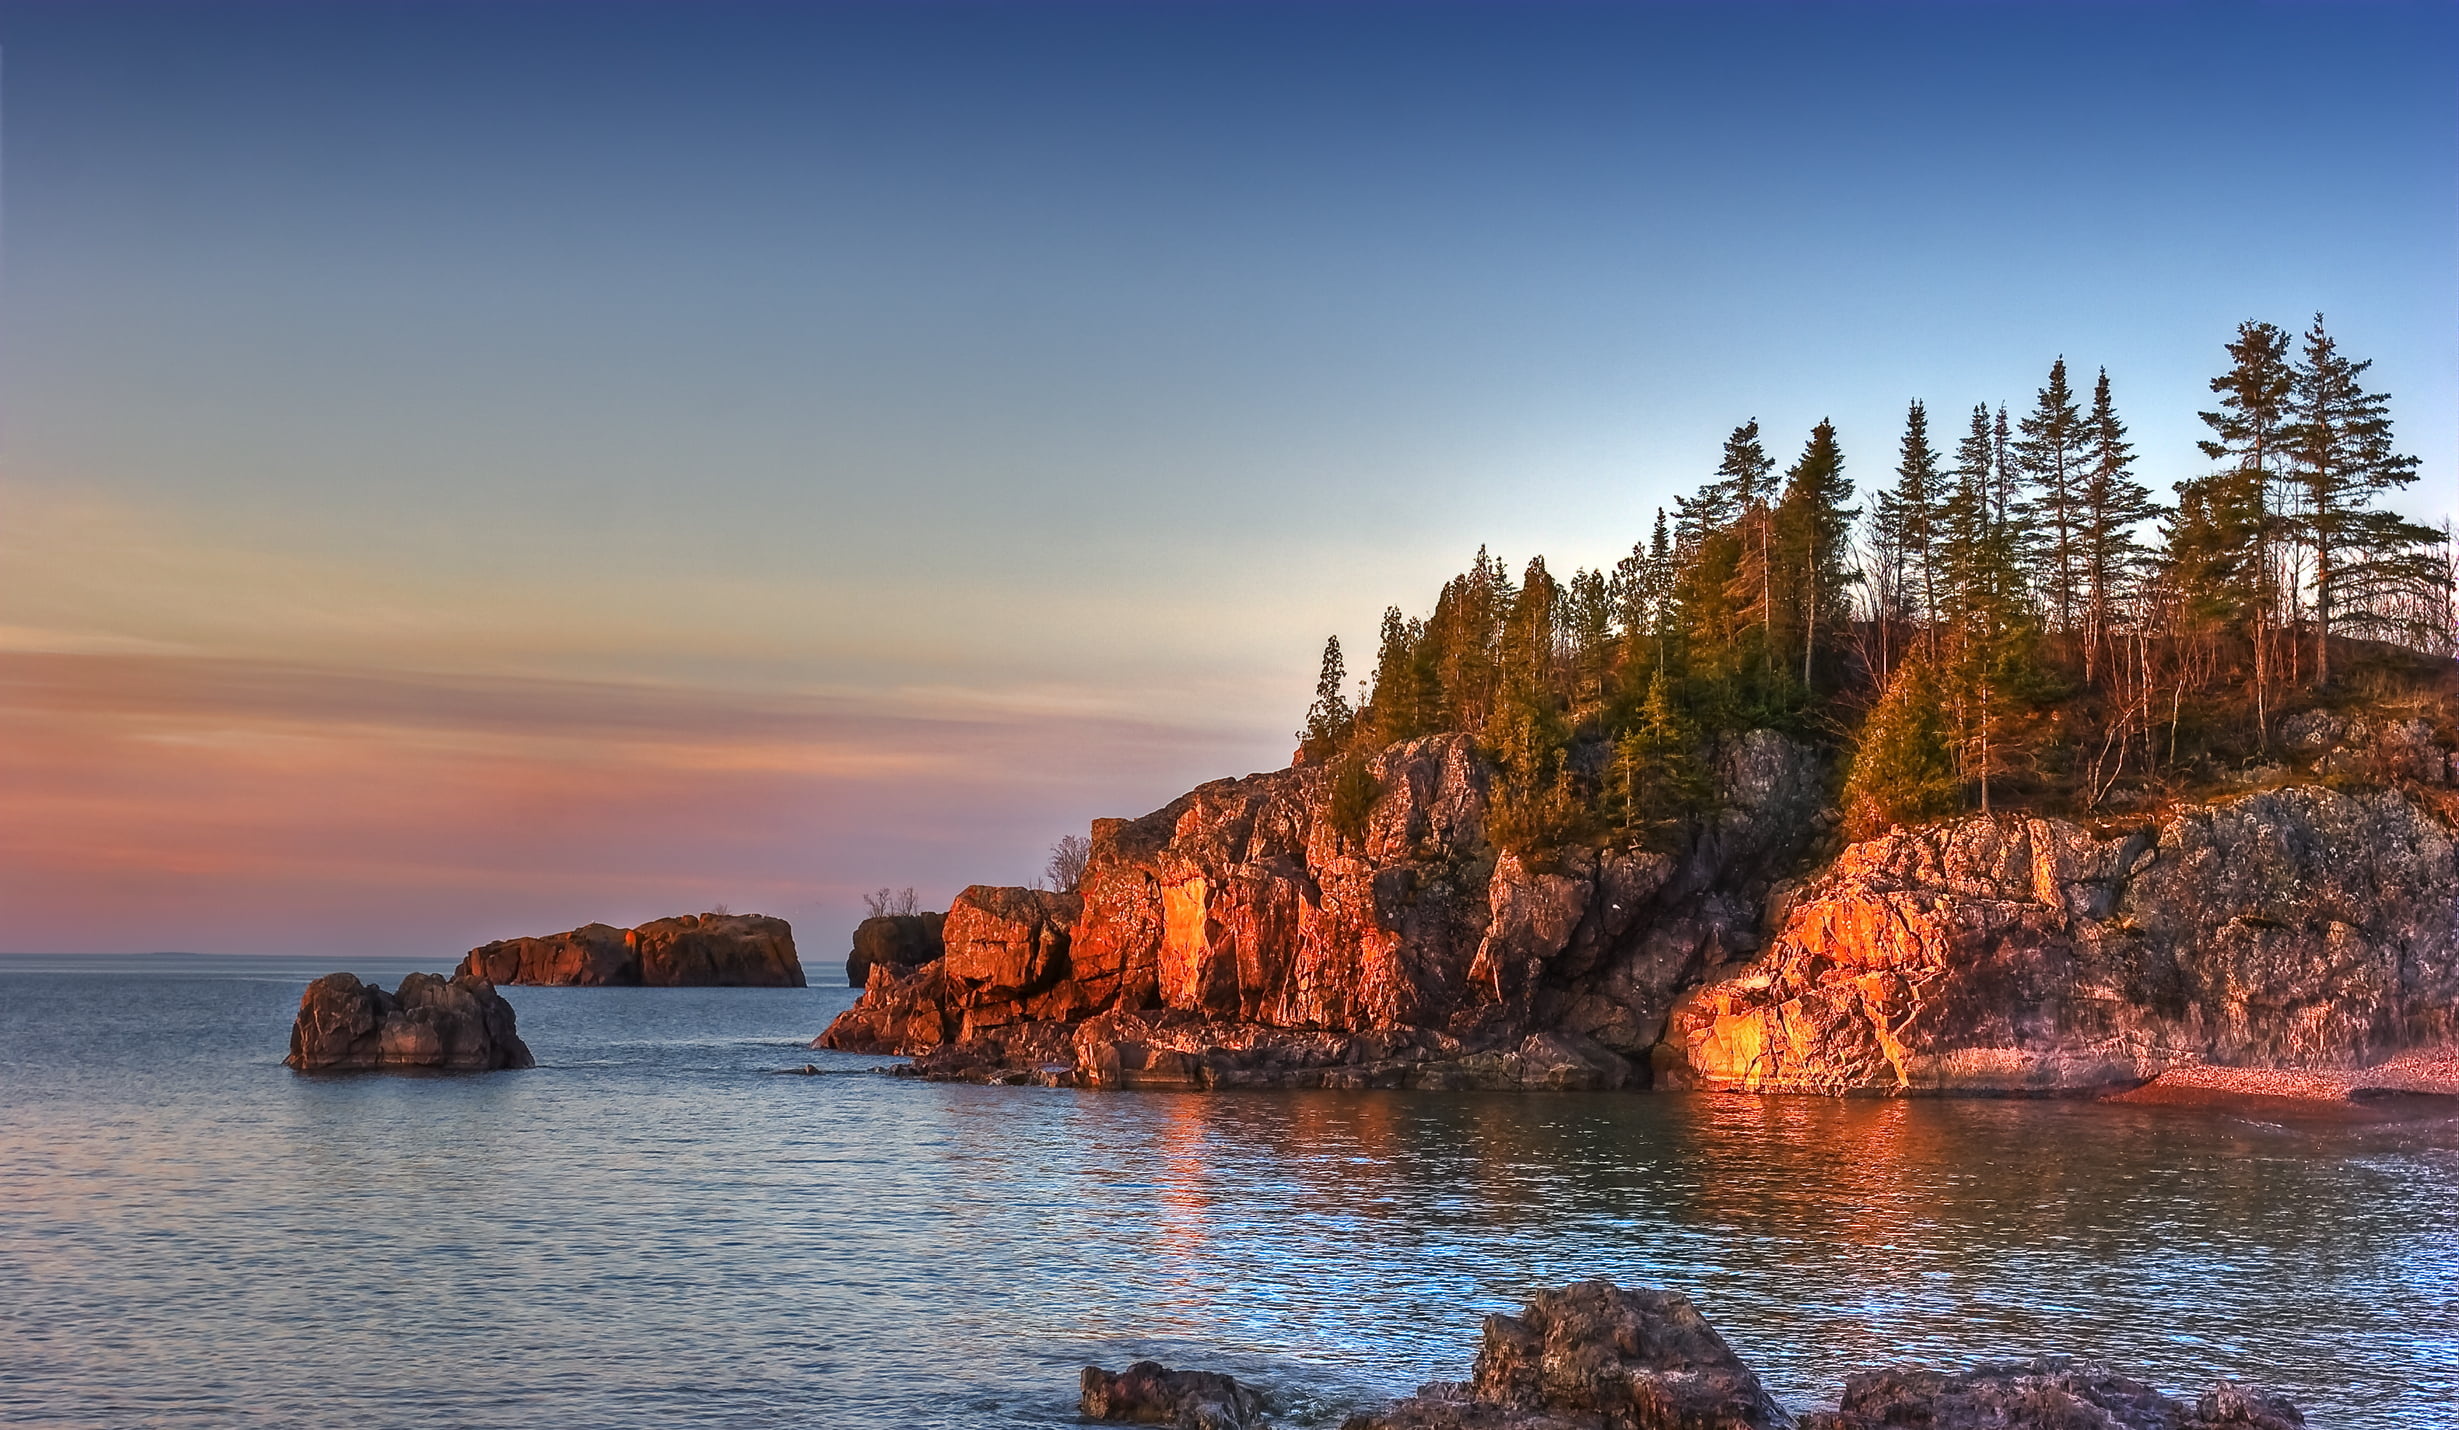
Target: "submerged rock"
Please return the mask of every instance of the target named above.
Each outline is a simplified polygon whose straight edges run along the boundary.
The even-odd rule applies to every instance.
[[[401,1069],[484,1071],[534,1067],[532,1054],[517,1035],[513,1010],[487,980],[464,973],[447,979],[432,974],[412,973],[390,994],[343,971],[322,977],[307,985],[295,1020],[286,1065],[305,1072]]]
[[[1343,1430],[1725,1430],[1779,1430],[1792,1424],[1758,1379],[1679,1291],[1626,1290],[1600,1279],[1533,1293],[1520,1316],[1489,1315],[1470,1382],[1434,1385],[1380,1413],[1353,1416]]]
[[[1154,1361],[1141,1361],[1116,1374],[1088,1365],[1081,1374],[1080,1409],[1092,1421],[1173,1427],[1177,1430],[1243,1430],[1262,1425],[1263,1403],[1259,1395],[1230,1376],[1216,1372],[1171,1370]]]
[[[471,950],[457,971],[501,984],[597,986],[725,986],[802,987],[807,985],[787,921],[762,915],[713,913],[658,919],[628,930],[595,923],[559,934],[496,941]]]
[[[2046,1355],[2025,1362],[1988,1364],[1966,1372],[1884,1370],[1849,1377],[1838,1410],[1810,1412],[1799,1421],[1799,1430],[2135,1430],[2305,1430],[2303,1415],[2291,1402],[2258,1389],[2223,1383],[2189,1405],[2094,1362]]]
[[[2292,1402],[2254,1387],[2223,1382],[2192,1403],[2182,1402],[2098,1363],[2059,1356],[1984,1365],[1964,1373],[1904,1368],[1851,1375],[1837,1409],[1810,1412],[1796,1422],[1771,1398],[1754,1374],[1680,1292],[1626,1289],[1594,1280],[1534,1293],[1520,1316],[1488,1316],[1471,1381],[1433,1384],[1383,1410],[1350,1417],[1343,1430],[1819,1430],[2304,1430],[2304,1419]]]

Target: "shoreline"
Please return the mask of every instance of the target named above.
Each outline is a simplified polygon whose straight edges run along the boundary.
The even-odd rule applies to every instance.
[[[2264,1069],[2192,1064],[2170,1069],[2134,1088],[2102,1097],[2103,1102],[2134,1105],[2216,1108],[2310,1119],[2371,1121],[2430,1116],[2459,1116],[2459,1043],[2409,1049],[2370,1067],[2343,1069]]]

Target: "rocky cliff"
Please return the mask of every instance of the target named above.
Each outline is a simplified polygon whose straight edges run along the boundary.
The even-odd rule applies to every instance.
[[[628,930],[595,923],[560,934],[502,940],[471,950],[457,971],[501,984],[676,987],[681,986],[806,987],[788,922],[767,916],[714,913],[659,919]]]
[[[821,1047],[919,1055],[926,1075],[1059,1081],[1095,1086],[1622,1086],[1646,1079],[1646,1061],[1681,990],[1757,951],[1762,902],[1824,828],[1825,768],[1804,748],[1764,731],[1733,740],[1718,756],[1723,804],[1679,853],[1571,848],[1541,862],[1497,851],[1486,838],[1490,772],[1465,736],[1438,736],[1390,747],[1370,763],[1379,793],[1362,829],[1344,834],[1329,816],[1329,770],[1309,765],[1205,785],[1143,819],[1097,821],[1079,894],[971,887],[947,911],[941,958],[909,972],[874,965],[861,1000],[820,1037]]]
[[[2459,1032],[2459,863],[2449,825],[2415,795],[2389,788],[2344,792],[2309,784],[2182,810],[2137,829],[2097,833],[2063,820],[1972,817],[1858,843],[1783,902],[1775,935],[1764,957],[1687,995],[1672,1019],[1656,1062],[1666,1083],[1764,1091],[2008,1093],[2128,1086],[2185,1063],[2294,1068],[2361,1066]]]
[[[432,974],[412,973],[390,994],[345,972],[326,975],[307,985],[295,1020],[286,1065],[302,1072],[388,1070],[483,1071],[532,1067],[533,1056],[517,1034],[514,1012],[486,980],[461,973],[448,980]]]
[[[1362,828],[1344,833],[1330,817],[1330,771],[1309,765],[1205,785],[1143,819],[1097,821],[1080,893],[968,888],[947,912],[937,959],[870,965],[863,997],[817,1040],[825,1048],[914,1055],[921,1076],[1102,1086],[1696,1087],[1837,1093],[2055,1093],[2128,1086],[2177,1066],[2351,1067],[2459,1036],[2459,879],[2447,790],[2453,761],[2419,721],[2372,731],[2308,721],[2291,732],[2305,765],[2257,772],[2283,785],[2117,828],[2022,816],[1968,817],[1835,848],[1829,772],[1811,751],[1766,731],[1731,740],[1718,752],[1719,807],[1673,851],[1572,847],[1539,859],[1497,851],[1486,836],[1490,772],[1466,737],[1441,735],[1391,747],[1370,763],[1378,795]]]

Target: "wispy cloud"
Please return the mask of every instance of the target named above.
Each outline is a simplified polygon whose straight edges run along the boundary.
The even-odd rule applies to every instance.
[[[752,691],[651,683],[430,673],[212,657],[15,651],[0,653],[0,876],[5,947],[45,951],[181,947],[380,953],[454,953],[485,937],[729,903],[796,916],[815,955],[831,956],[864,888],[913,883],[936,901],[966,882],[1024,879],[1050,839],[1097,813],[1141,813],[1253,748],[1245,731],[1165,725],[979,696]]]

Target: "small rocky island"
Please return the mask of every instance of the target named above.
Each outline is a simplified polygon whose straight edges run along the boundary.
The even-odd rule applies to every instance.
[[[304,990],[285,1063],[300,1072],[403,1070],[478,1072],[533,1067],[533,1055],[517,1034],[514,1011],[487,980],[464,973],[448,979],[433,974],[412,973],[391,994],[344,971],[317,978]]]
[[[501,940],[471,950],[457,971],[499,984],[569,986],[688,987],[805,987],[807,982],[795,949],[791,927],[785,920],[761,915],[718,912],[658,919],[627,930],[597,922],[559,934]]]
[[[2060,1356],[1988,1364],[1963,1372],[1888,1368],[1849,1375],[1837,1408],[1791,1416],[1777,1404],[1753,1372],[1681,1292],[1623,1289],[1605,1280],[1535,1292],[1519,1316],[1489,1315],[1469,1381],[1433,1384],[1383,1410],[1351,1416],[1343,1430],[2304,1430],[2303,1414],[2286,1398],[2225,1381],[2189,1403],[2093,1361]],[[1088,1366],[1082,1377],[1080,1407],[1088,1419],[1202,1430],[1248,1430],[1266,1425],[1269,1396],[1219,1373],[1171,1370],[1146,1361],[1116,1375]]]

